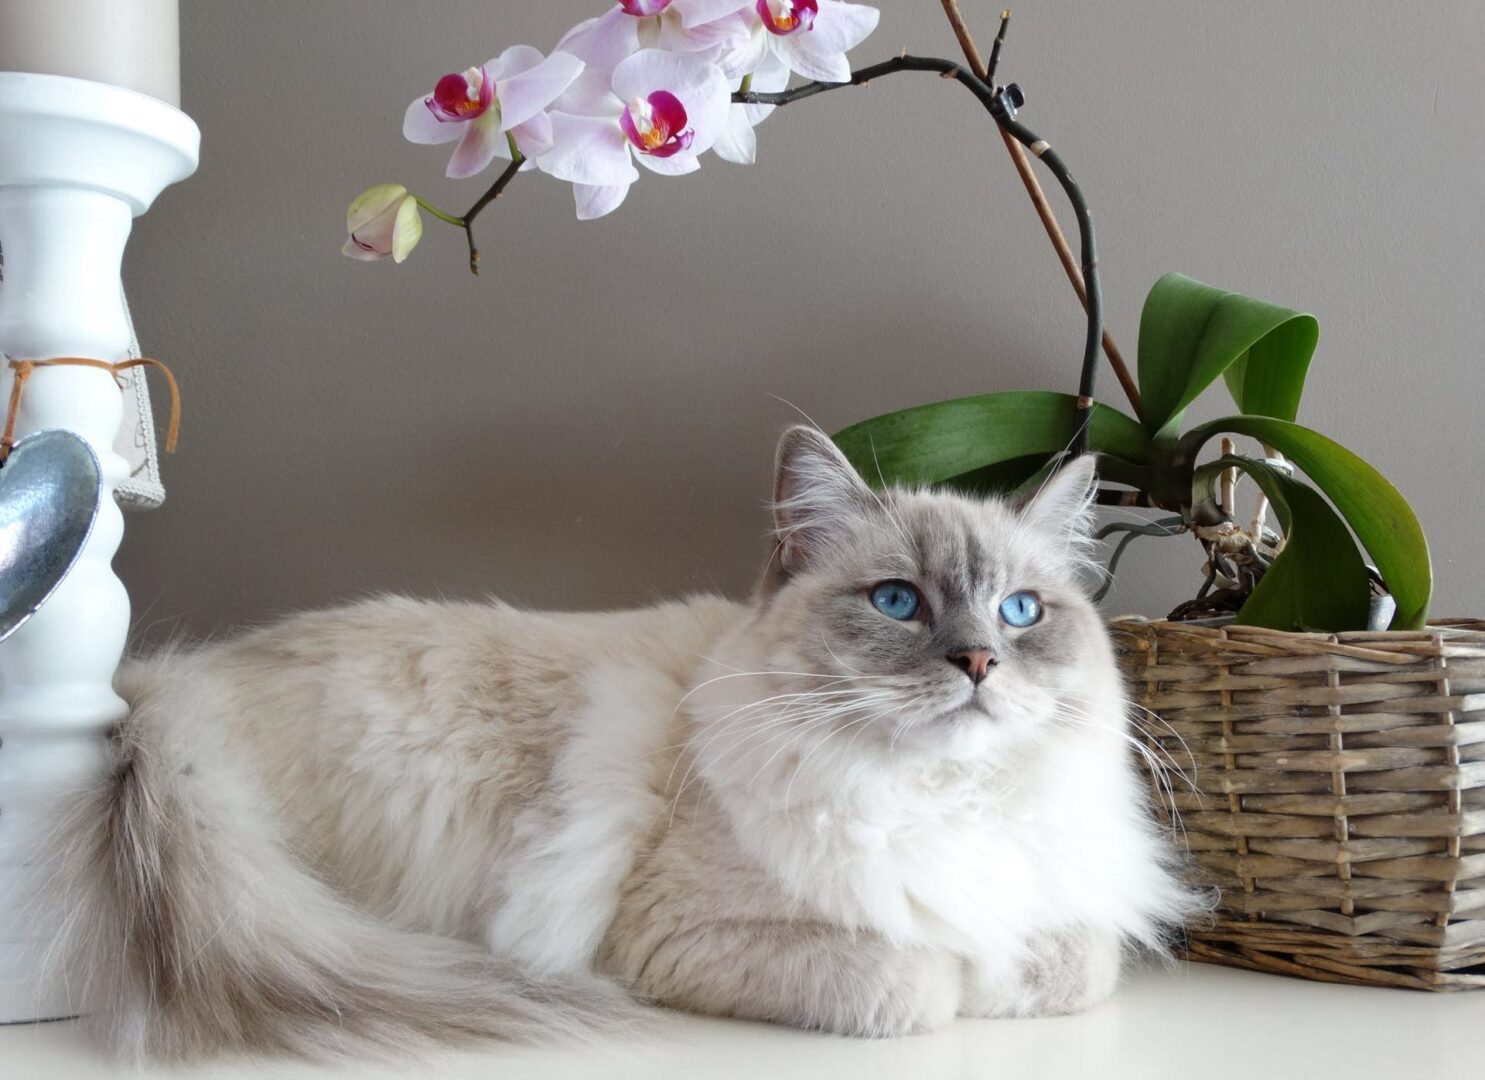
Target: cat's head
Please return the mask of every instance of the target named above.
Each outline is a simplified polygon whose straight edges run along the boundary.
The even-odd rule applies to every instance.
[[[757,617],[730,647],[729,671],[708,694],[703,723],[721,716],[740,757],[751,759],[755,748],[810,747],[826,741],[899,754],[961,759],[1002,754],[1086,713],[1088,697],[1118,695],[1108,640],[1080,572],[1086,562],[1095,462],[1087,456],[1066,463],[1030,500],[980,499],[944,492],[870,488],[825,434],[798,426],[785,433],[778,451],[774,505],[776,547],[760,588]]]

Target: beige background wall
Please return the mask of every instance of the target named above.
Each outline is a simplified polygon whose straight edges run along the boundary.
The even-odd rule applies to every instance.
[[[370,183],[397,179],[449,207],[464,207],[482,188],[443,180],[443,152],[401,142],[401,109],[440,75],[524,41],[549,49],[565,26],[604,7],[603,0],[551,0],[547,3],[184,0],[184,104],[203,129],[202,169],[141,221],[126,270],[142,339],[181,375],[187,407],[180,454],[168,460],[166,508],[133,517],[119,565],[149,633],[200,632],[379,589],[456,596],[496,593],[528,605],[622,605],[690,589],[745,590],[760,558],[772,440],[799,407],[829,429],[890,408],[1022,385],[1073,388],[1083,320],[989,122],[968,94],[928,76],[905,75],[789,108],[761,128],[761,162],[745,169],[710,159],[697,177],[645,179],[616,216],[578,224],[563,184],[526,175],[480,224],[485,275],[466,274],[460,235],[435,223],[408,264],[359,265],[339,255],[344,204]],[[1023,118],[1059,146],[1087,187],[1098,221],[1112,329],[1133,355],[1141,299],[1158,274],[1173,269],[1316,312],[1324,328],[1303,417],[1375,461],[1415,502],[1434,542],[1442,613],[1485,613],[1481,433],[1485,208],[1485,4],[1020,2],[1003,69],[1031,98]],[[1198,558],[1185,541],[1151,541],[1134,555],[1112,606],[1158,614],[1192,587]],[[880,30],[857,55],[864,63],[901,51],[956,55],[936,0],[886,0]],[[987,42],[994,4],[966,0]]]

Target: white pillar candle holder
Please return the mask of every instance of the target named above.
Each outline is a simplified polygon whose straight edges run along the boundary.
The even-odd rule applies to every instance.
[[[0,243],[4,257],[4,281],[0,288],[0,354],[11,360],[77,356],[117,361],[127,358],[131,333],[122,300],[120,267],[133,218],[144,213],[163,188],[192,174],[198,161],[199,129],[184,113],[154,98],[115,86],[56,75],[0,72]],[[55,427],[73,431],[88,441],[101,463],[104,496],[92,534],[71,572],[36,615],[0,646],[0,1023],[76,1014],[85,1005],[54,991],[44,996],[38,976],[48,933],[24,895],[25,872],[43,839],[37,813],[48,796],[95,779],[105,760],[106,733],[127,711],[111,684],[126,641],[130,613],[128,595],[110,565],[123,535],[123,518],[112,491],[127,475],[126,462],[112,448],[123,415],[120,389],[109,372],[89,367],[38,367],[25,385],[15,436]],[[0,403],[8,398],[13,375],[7,364],[0,374]]]

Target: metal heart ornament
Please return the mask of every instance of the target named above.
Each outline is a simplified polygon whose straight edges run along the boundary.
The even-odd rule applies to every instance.
[[[0,468],[0,642],[12,634],[44,604],[75,564],[86,543],[98,513],[102,489],[101,469],[95,453],[86,441],[68,430],[45,430],[18,441]]]

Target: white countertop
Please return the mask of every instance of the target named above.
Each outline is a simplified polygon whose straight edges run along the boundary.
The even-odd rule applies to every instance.
[[[321,1067],[294,1063],[239,1062],[184,1070],[160,1070],[153,1076],[233,1078],[415,1077],[421,1080],[569,1080],[573,1078],[723,1080],[834,1080],[973,1078],[1056,1080],[1189,1078],[1193,1080],[1416,1080],[1481,1074],[1485,1067],[1485,992],[1446,994],[1333,986],[1200,965],[1137,973],[1112,1001],[1083,1016],[1023,1021],[962,1021],[932,1036],[880,1041],[855,1041],[754,1024],[670,1016],[646,1039],[587,1047],[495,1048],[399,1065]],[[71,1022],[0,1027],[0,1076],[7,1080],[87,1080],[141,1075],[98,1059]]]

